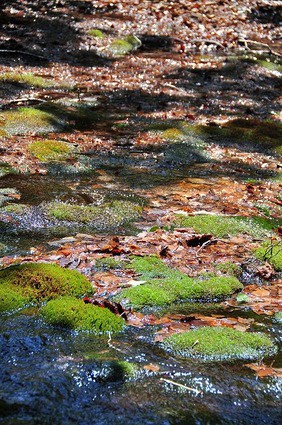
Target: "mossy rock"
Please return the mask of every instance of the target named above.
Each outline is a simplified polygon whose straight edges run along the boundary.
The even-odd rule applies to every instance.
[[[263,261],[266,261],[272,265],[276,271],[282,271],[282,241],[275,242],[271,243],[271,241],[266,241],[257,249],[256,249],[254,253],[256,258],[257,258]]]
[[[222,327],[203,327],[191,331],[173,335],[165,339],[162,344],[163,348],[169,352],[182,357],[200,359],[206,361],[221,361],[244,360],[256,360],[261,359],[266,356],[271,356],[277,352],[277,348],[273,343],[271,339],[264,334],[258,333],[241,332],[232,328]]]
[[[0,285],[8,285],[16,292],[18,292],[29,300],[34,302],[39,302],[65,295],[80,296],[85,294],[94,293],[91,285],[87,278],[76,271],[63,268],[55,264],[35,263],[25,263],[27,264],[16,265],[0,270]]]
[[[3,120],[0,125],[0,126],[9,136],[13,135],[38,134],[44,134],[52,132],[56,132],[64,130],[66,126],[66,122],[60,117],[54,113],[35,108],[22,107],[17,109],[8,111],[4,111],[2,114]]]
[[[11,166],[7,163],[3,162],[0,162],[0,178],[10,174],[17,174],[17,171]]]
[[[225,216],[204,215],[189,216],[178,214],[175,220],[174,225],[178,227],[191,227],[198,233],[205,233],[212,234],[217,237],[224,237],[241,234],[249,234],[250,236],[262,238],[274,234],[272,230],[278,223],[277,221],[260,217]]]
[[[14,311],[23,308],[28,302],[28,298],[20,294],[12,285],[6,284],[0,284],[0,313],[8,311]]]
[[[132,269],[140,275],[140,280],[146,280],[144,284],[122,290],[114,299],[118,302],[138,308],[149,306],[161,306],[169,304],[191,300],[196,301],[216,301],[224,299],[243,287],[236,277],[232,276],[209,276],[207,279],[202,277],[193,279],[178,270],[168,267],[158,258],[153,255],[148,257],[138,257],[134,258],[128,267]]]
[[[37,76],[32,73],[9,72],[5,72],[0,75],[0,81],[8,83],[14,83],[23,85],[27,85],[32,87],[43,88],[52,87],[57,85],[54,81],[38,76]]]
[[[180,129],[176,128],[168,128],[161,133],[162,138],[168,141],[180,141],[185,139],[185,135],[184,134]]]
[[[64,327],[69,329],[85,331],[90,331],[96,334],[103,334],[120,332],[123,328],[125,323],[122,318],[112,313],[110,310],[90,304],[85,304],[84,301],[71,297],[63,297],[49,301],[46,306],[42,307],[39,314],[50,324],[54,326]]]
[[[71,145],[67,143],[59,141],[53,140],[45,140],[43,141],[35,141],[29,145],[29,149],[32,154],[41,161],[45,162],[54,161],[63,161],[68,158],[73,149]]]
[[[139,47],[140,47],[142,43],[141,42],[136,36],[132,35],[131,36],[127,36],[121,39],[116,39],[109,45],[108,49],[109,53],[116,57],[124,56],[125,55],[135,50]]]

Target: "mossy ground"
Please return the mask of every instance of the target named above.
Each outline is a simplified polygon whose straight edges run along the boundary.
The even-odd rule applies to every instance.
[[[49,87],[56,86],[56,83],[52,80],[37,76],[32,73],[27,73],[9,72],[5,72],[0,75],[0,81],[4,82],[21,84],[24,85],[28,85],[32,87],[43,88]]]
[[[14,168],[7,163],[3,162],[0,162],[0,178],[5,176],[6,175],[12,174],[16,174],[17,172]],[[0,125],[1,127],[1,123]]]
[[[123,264],[122,262],[112,257],[103,257],[105,258],[100,258],[95,261],[95,267],[97,270],[106,271],[112,269],[117,269],[122,268]]]
[[[88,31],[87,34],[92,37],[99,38],[103,38],[105,35],[101,30],[97,29],[92,29]]]
[[[116,39],[109,45],[108,50],[112,55],[117,57],[126,55],[126,54],[130,53],[135,50],[139,47],[141,46],[141,42],[137,37],[133,35],[129,35],[121,39]]]
[[[232,328],[220,327],[205,327],[187,332],[173,335],[165,339],[162,346],[171,353],[184,357],[201,359],[207,361],[253,360],[260,359],[266,356],[272,355],[276,352],[276,348],[271,339],[264,335],[259,333],[255,333],[241,332]]]
[[[186,300],[210,301],[223,299],[231,295],[236,291],[242,289],[242,285],[235,276],[217,276],[201,277],[193,279],[178,270],[167,267],[159,258],[152,256],[147,257],[138,257],[134,258],[128,267],[132,269],[140,275],[140,280],[146,280],[146,283],[141,285],[122,290],[115,298],[116,301],[121,301],[137,308],[141,308],[147,306],[160,306]]]
[[[0,128],[9,135],[21,135],[33,133],[34,134],[42,134],[59,131],[63,130],[66,124],[59,116],[47,111],[35,108],[22,107],[17,109],[3,112],[2,116],[3,120],[1,120]]]
[[[124,325],[124,320],[120,317],[114,314],[108,309],[95,306],[91,304],[85,304],[84,301],[71,297],[62,297],[55,300],[49,301],[46,306],[42,307],[40,311],[41,316],[49,323],[54,326],[64,327],[69,329],[86,331],[90,331],[96,334],[115,333],[121,331]]]
[[[68,157],[72,150],[71,145],[64,142],[53,140],[46,140],[42,141],[35,141],[29,145],[29,149],[32,154],[41,161],[45,162],[52,161],[63,161]]]
[[[217,263],[215,266],[215,270],[217,270],[224,274],[226,274],[230,276],[236,276],[238,277],[241,273],[241,269],[237,264],[230,262],[224,262],[220,263]]]
[[[260,259],[260,260],[269,262],[274,268],[274,269],[278,271],[282,271],[282,241],[265,241],[259,248],[255,250],[254,254],[255,254],[256,258]]]
[[[232,235],[245,234],[249,234],[250,236],[263,238],[272,234],[272,230],[278,223],[274,220],[267,219],[262,217],[252,217],[230,216],[201,215],[191,216],[187,216],[178,214],[176,218],[174,225],[178,227],[191,227],[198,233],[204,233],[211,234],[218,237],[226,237]]]
[[[92,293],[93,291],[92,287],[87,278],[76,271],[63,268],[55,264],[35,263],[28,263],[26,264],[16,265],[0,270],[0,287],[3,285],[9,285],[11,289],[25,297],[30,301],[37,302],[54,298],[64,295],[81,296],[87,293]]]

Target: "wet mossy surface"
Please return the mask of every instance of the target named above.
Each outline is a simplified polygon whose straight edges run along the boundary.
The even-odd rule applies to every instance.
[[[178,214],[176,218],[174,225],[178,227],[190,227],[199,233],[207,233],[219,237],[226,237],[230,235],[247,234],[254,237],[258,237],[262,238],[273,234],[272,229],[278,225],[278,221],[261,217],[223,216],[207,215],[203,214],[194,216],[187,216]]]
[[[29,151],[37,158],[41,161],[45,162],[54,161],[63,161],[67,159],[70,153],[74,150],[70,144],[64,142],[53,140],[44,140],[42,141],[35,141],[29,145]]]
[[[31,302],[41,302],[45,300],[56,298],[63,295],[81,296],[85,294],[89,294],[93,293],[93,289],[87,278],[75,270],[64,269],[56,264],[34,263],[28,263],[8,267],[4,269],[0,270],[0,286],[4,285],[5,286],[9,285],[12,290],[27,298]]]
[[[266,241],[257,249],[256,249],[254,253],[256,258],[260,259],[258,260],[266,261],[271,264],[274,268],[274,269],[278,271],[282,271],[282,241],[274,241],[268,240],[270,241]]]
[[[207,277],[201,276],[197,278],[191,278],[178,270],[169,267],[164,264],[161,259],[154,256],[137,257],[127,266],[140,275],[139,279],[146,282],[146,283],[133,287],[122,290],[115,298],[115,300],[139,309],[146,306],[161,306],[173,303],[187,300],[208,301],[214,301],[221,300],[231,295],[243,287],[236,277],[232,276],[209,276]]]
[[[46,306],[42,307],[39,314],[50,324],[54,326],[64,327],[69,329],[85,331],[90,331],[96,334],[115,333],[120,332],[123,328],[125,323],[122,318],[112,313],[110,310],[90,304],[85,304],[84,301],[71,297],[63,297],[49,301]]]
[[[204,361],[221,361],[244,360],[259,360],[266,356],[274,355],[278,350],[270,338],[263,334],[259,333],[241,332],[232,328],[220,327],[204,327],[179,334],[175,334],[165,339],[162,344],[163,348],[176,356],[180,356],[186,358],[191,358],[200,359]]]
[[[13,285],[6,284],[4,283],[5,284],[0,284],[0,313],[8,311],[14,311],[18,309],[22,308],[29,302],[28,298],[20,294],[20,291],[13,287]]]

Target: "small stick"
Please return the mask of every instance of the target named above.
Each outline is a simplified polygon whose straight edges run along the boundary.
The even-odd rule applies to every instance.
[[[0,48],[0,53],[5,53],[20,54],[26,55],[37,58],[45,60],[49,62],[49,59],[46,57],[32,53],[24,51],[19,50],[1,49]]]
[[[195,389],[196,388],[192,388],[179,383],[173,381],[165,378],[160,378],[161,381],[164,381],[171,384],[188,390],[194,392],[201,394],[203,394],[203,391]]]
[[[255,45],[264,47],[268,49],[270,53],[274,55],[275,56],[282,57],[282,55],[279,53],[273,50],[272,49],[268,44],[256,41],[255,41],[248,39],[240,39],[237,41],[243,43],[246,48],[251,51],[254,51],[254,49],[251,49],[249,46],[249,44],[253,44]]]

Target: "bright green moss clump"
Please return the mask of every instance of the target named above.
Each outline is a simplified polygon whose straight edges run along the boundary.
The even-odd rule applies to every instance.
[[[101,30],[97,29],[92,29],[88,31],[87,34],[92,37],[98,38],[102,38],[104,37],[104,33]]]
[[[52,325],[56,326],[65,327],[69,329],[77,330],[90,331],[96,334],[104,334],[109,332],[113,333],[121,331],[124,325],[124,320],[120,317],[113,314],[110,310],[89,304],[85,304],[83,300],[76,299],[71,297],[62,297],[55,300],[49,301],[46,306],[41,308],[40,313],[45,320]]]
[[[41,161],[47,162],[50,161],[61,161],[66,159],[69,155],[72,149],[70,145],[66,143],[60,141],[52,140],[45,140],[43,141],[38,141],[34,142],[29,145],[29,149],[32,154]]]
[[[139,47],[141,46],[141,42],[136,36],[132,35],[125,37],[121,39],[115,39],[110,45],[108,49],[110,53],[114,56],[123,56],[135,50]]]
[[[28,85],[34,87],[42,88],[55,86],[56,84],[52,81],[39,76],[37,76],[32,73],[9,72],[8,72],[0,74],[0,81],[11,83],[15,83],[24,85]]]
[[[218,237],[226,237],[230,235],[244,234],[245,233],[255,237],[264,237],[272,234],[272,228],[275,227],[275,223],[271,220],[260,217],[223,216],[205,215],[187,216],[178,214],[173,225],[180,227],[191,227],[198,233],[203,233],[212,234]]]
[[[201,277],[194,280],[183,273],[167,266],[157,257],[152,256],[150,257],[136,257],[128,267],[136,271],[140,276],[140,280],[146,280],[145,284],[140,285],[122,290],[115,298],[116,301],[122,301],[137,308],[141,308],[145,306],[160,306],[180,301],[191,300],[200,300],[209,301],[223,299],[231,295],[236,291],[242,289],[242,285],[235,276],[211,276],[207,278]]]
[[[37,301],[37,302],[54,298],[64,295],[80,296],[85,294],[93,292],[91,285],[87,278],[76,271],[63,268],[55,264],[35,263],[28,263],[26,264],[16,265],[0,270],[0,285],[9,285],[13,291],[18,292],[31,301]]]
[[[277,241],[272,243],[270,242],[272,241],[268,241],[264,243],[263,243],[261,247],[258,248],[255,252],[255,257],[263,261],[267,261],[273,266],[275,270],[280,271],[282,271],[282,241],[278,242]]]
[[[34,108],[22,107],[17,109],[3,112],[2,115],[3,120],[1,120],[1,129],[5,131],[9,135],[22,135],[32,133],[39,134],[43,134],[53,132],[61,131],[65,126],[65,122],[53,113]]]
[[[22,308],[28,303],[28,299],[20,294],[17,290],[14,290],[12,286],[7,284],[3,284],[1,285],[0,286],[0,312],[11,311],[16,310]]]
[[[173,335],[165,339],[163,343],[163,347],[170,352],[183,357],[192,358],[196,358],[208,361],[241,360],[252,360],[261,359],[262,357],[275,354],[277,348],[273,343],[270,338],[260,333],[255,333],[241,332],[231,328],[221,327],[205,327],[187,332]]]

